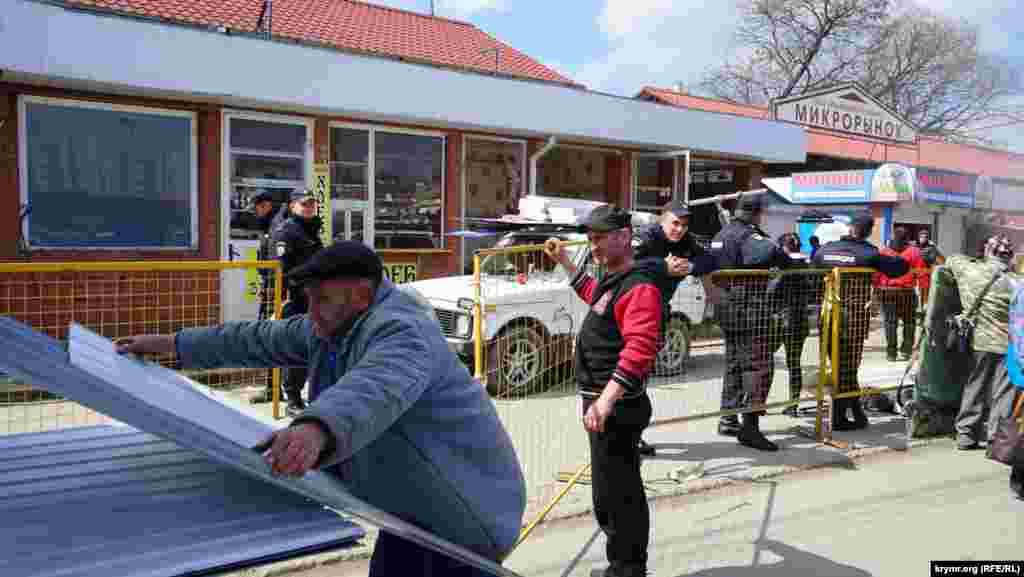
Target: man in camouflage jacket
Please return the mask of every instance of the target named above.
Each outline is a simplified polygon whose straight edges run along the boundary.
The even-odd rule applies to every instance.
[[[953,255],[946,260],[945,267],[954,277],[960,296],[963,317],[967,315],[992,278],[996,279],[984,295],[971,320],[974,326],[968,381],[964,386],[960,409],[955,422],[959,448],[963,450],[977,449],[982,441],[987,441],[995,430],[998,416],[1013,392],[1008,375],[1005,355],[1008,347],[1008,318],[1012,284],[1007,274],[1013,253],[1009,239],[996,235],[986,242],[983,259],[973,258],[962,255]]]

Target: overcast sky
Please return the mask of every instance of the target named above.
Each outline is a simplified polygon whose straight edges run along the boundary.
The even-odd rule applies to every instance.
[[[690,0],[473,0],[434,0],[437,15],[468,21],[536,59],[592,89],[632,97],[645,85],[670,87],[677,82],[697,84],[706,69],[722,61],[730,52],[731,36],[737,18],[734,1],[701,2]],[[954,17],[968,19],[980,27],[984,48],[1024,65],[1024,5],[1016,5],[1021,0],[991,0],[986,3],[957,0],[919,0],[918,3]],[[1020,152],[1024,152],[1024,124],[987,132]],[[429,13],[431,0],[370,0],[380,4]]]

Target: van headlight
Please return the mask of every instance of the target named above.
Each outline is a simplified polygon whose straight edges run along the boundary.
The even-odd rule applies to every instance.
[[[470,315],[462,314],[458,314],[456,320],[456,327],[455,325],[456,334],[460,336],[466,337],[470,336],[471,328],[471,319]]]

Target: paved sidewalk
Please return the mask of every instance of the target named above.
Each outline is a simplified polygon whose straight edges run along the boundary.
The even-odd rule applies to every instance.
[[[795,433],[797,427],[813,427],[813,417],[807,416],[797,419],[773,413],[762,418],[762,428],[769,438],[781,445],[779,452],[765,453],[738,445],[734,438],[719,436],[714,430],[715,422],[708,421],[651,427],[645,436],[656,449],[658,455],[644,460],[642,468],[649,500],[712,490],[795,472],[830,467],[855,468],[858,459],[884,452],[910,450],[937,440],[915,440],[908,445],[903,417],[869,412],[872,424],[867,430],[837,434],[837,438],[850,442],[850,448],[846,450],[820,445]],[[368,557],[372,549],[376,531],[368,527],[368,535],[359,545],[347,550],[310,556],[232,573],[230,577],[268,577],[283,575],[337,562]],[[545,522],[591,514],[591,489],[585,476],[582,483],[577,483],[547,516]],[[523,521],[527,524],[535,519],[536,510]]]

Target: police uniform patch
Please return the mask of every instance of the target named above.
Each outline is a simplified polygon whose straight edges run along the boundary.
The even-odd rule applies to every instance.
[[[632,242],[632,246],[635,250],[635,248],[639,248],[642,244],[642,240],[638,237],[633,237]]]
[[[277,242],[276,245],[276,253],[279,258],[285,255],[287,251],[287,244],[283,242]]]
[[[757,233],[755,233],[751,235],[751,239],[761,241],[759,240],[764,240],[764,237],[761,235]]]

